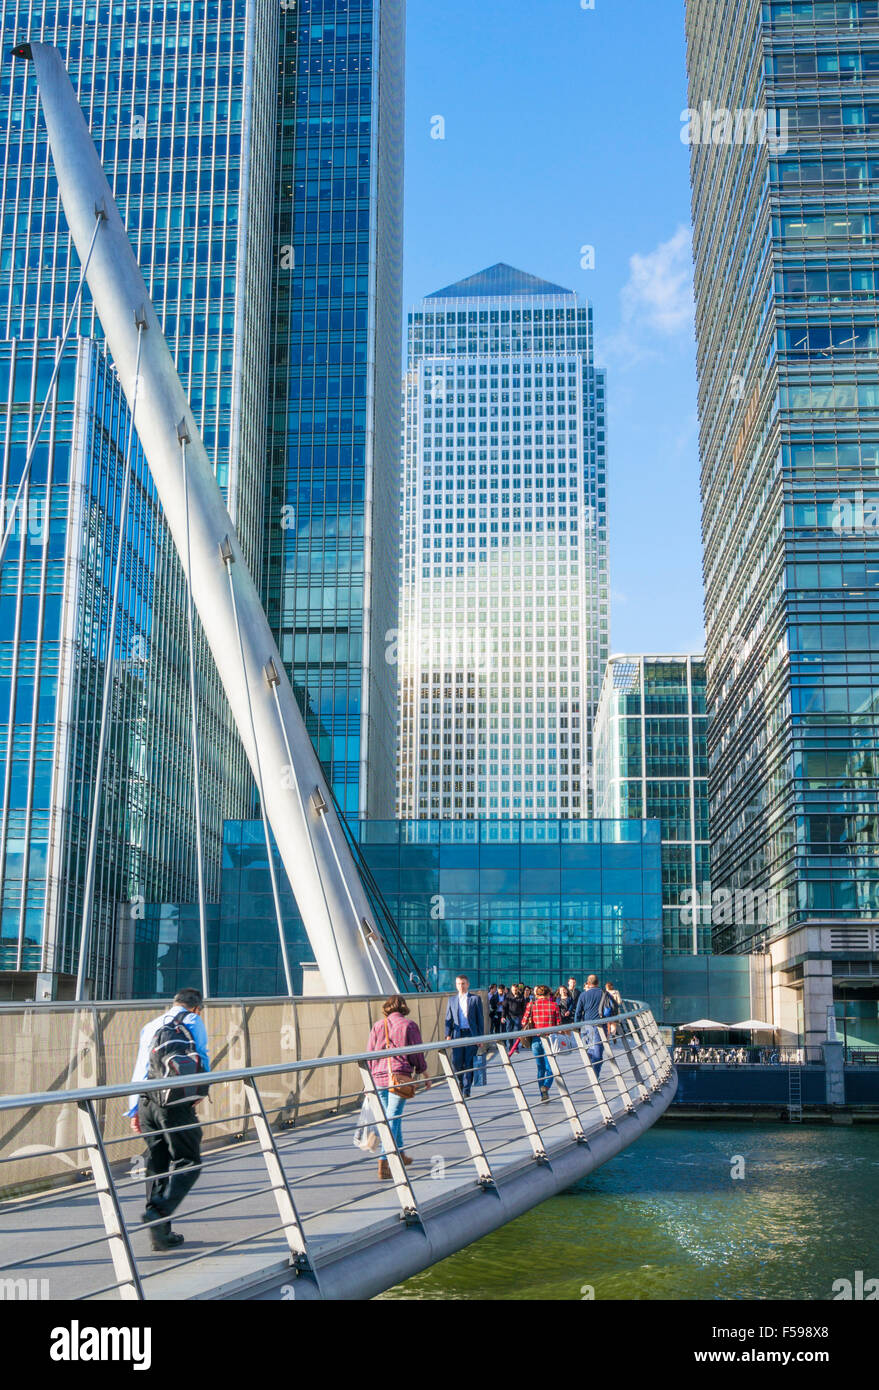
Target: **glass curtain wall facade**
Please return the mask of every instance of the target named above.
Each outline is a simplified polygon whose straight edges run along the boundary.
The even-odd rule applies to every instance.
[[[265,602],[281,653],[309,720],[326,732],[319,749],[342,809],[352,817],[393,815],[395,782],[396,671],[385,653],[397,621],[398,579],[404,17],[404,0],[302,0],[282,7],[273,274],[272,406],[266,499]]]
[[[570,291],[505,265],[498,265],[429,296],[410,313],[405,401],[400,679],[399,816],[409,819],[578,819],[590,812],[591,729],[608,649],[608,592],[605,374],[593,364],[592,309]]]
[[[80,338],[65,353],[48,426],[38,448],[26,505],[13,534],[10,558],[0,579],[0,782],[3,810],[0,820],[0,851],[3,857],[0,969],[5,973],[55,972],[78,924],[105,666],[129,418],[118,380],[96,343]],[[151,700],[146,655],[154,633],[150,568],[160,519],[145,464],[137,448],[133,451],[113,711],[104,777],[103,823],[107,833],[98,840],[94,929],[96,977],[106,985],[112,978],[113,915],[117,901],[128,897],[130,881],[160,884],[167,880],[144,833],[151,793],[147,764]],[[56,343],[18,340],[0,344],[0,400],[3,410],[7,486],[17,487],[35,411],[42,405],[56,354]]]
[[[3,0],[0,10],[0,104],[5,112],[0,163],[0,332],[24,362],[39,343],[39,369],[30,395],[16,371],[1,500],[7,506],[20,475],[27,433],[42,403],[48,374],[44,349],[58,339],[81,274],[60,207],[31,67],[4,56],[22,38],[40,39],[60,47],[248,557],[257,574],[261,565],[271,248],[271,223],[278,14],[253,0],[192,4],[109,3],[32,5]],[[196,899],[191,743],[182,572],[166,529],[145,495],[136,497],[111,719],[110,748],[139,747],[112,772],[124,785],[105,786],[100,838],[112,867],[99,869],[93,952],[86,970],[95,994],[114,990],[116,942],[113,924],[116,901]],[[13,655],[9,748],[20,750],[31,735],[45,754],[52,729],[54,768],[49,806],[13,804],[11,781],[4,793],[3,845],[45,842],[59,822],[67,824],[57,881],[32,854],[16,877],[13,857],[2,865],[4,966],[70,974],[76,970],[84,854],[100,708],[105,608],[66,621],[83,623],[85,636],[70,656],[85,665],[67,674],[81,709],[41,708],[28,723],[17,644],[24,629],[37,644],[28,661],[56,661],[57,622],[21,628],[41,561],[10,552],[1,577],[6,606],[0,638]],[[250,812],[252,783],[205,644],[198,638],[203,808],[208,893],[218,895],[224,817]],[[125,433],[124,405],[114,397],[111,427],[104,420],[111,391],[104,366],[83,347],[75,392],[96,423],[77,427],[84,448],[89,430],[96,455],[76,460],[92,538],[106,534],[106,567],[78,591],[97,604],[109,572],[114,499],[121,475],[107,476],[108,449],[118,450]],[[57,463],[42,463],[25,506],[45,495],[50,517],[71,506],[72,452],[66,442]],[[85,290],[76,330],[100,344],[102,331]],[[126,694],[134,638],[139,669],[134,693],[143,722],[131,727]],[[71,428],[69,390],[47,422],[43,439]],[[64,788],[69,756],[81,778],[72,814]],[[76,568],[81,537],[71,521],[63,563]],[[65,753],[58,744],[72,717],[78,731]],[[133,623],[128,610],[137,590],[145,607]],[[92,509],[109,508],[102,521]]]
[[[715,886],[767,890],[773,909],[768,936],[799,926],[862,924],[879,918],[879,529],[879,406],[877,298],[879,211],[879,8],[873,0],[753,0],[733,6],[687,0],[691,109],[767,111],[766,138],[745,139],[743,126],[715,124],[716,138],[693,139],[692,162],[705,561],[712,854]],[[768,929],[745,919],[717,929],[717,949],[746,949]]]
[[[622,655],[608,660],[594,729],[595,812],[603,818],[658,819],[662,837],[663,942],[667,955],[710,953],[712,949],[707,731],[704,659],[698,656]],[[709,905],[703,916],[702,901]]]
[[[560,984],[572,973],[581,979],[594,970],[630,996],[652,1001],[658,1012],[662,994],[661,876],[659,826],[656,822],[531,821],[489,820],[460,822],[434,821],[361,822],[358,833],[362,851],[411,951],[433,988],[454,988],[454,975],[463,969],[478,988],[495,981]],[[284,993],[265,842],[259,821],[227,825],[215,992],[222,995]],[[158,937],[168,961],[175,961],[177,948],[194,945],[195,923],[174,909],[154,908],[139,929],[145,941],[155,939],[158,921],[166,925]],[[314,959],[290,895],[282,883],[282,910],[293,964]],[[141,959],[152,962],[156,954],[145,947]],[[156,987],[144,976],[146,994]]]

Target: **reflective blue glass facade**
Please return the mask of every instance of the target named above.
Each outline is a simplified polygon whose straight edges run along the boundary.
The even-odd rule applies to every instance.
[[[140,999],[153,998],[170,999],[180,988],[189,987],[201,981],[201,956],[199,910],[197,904],[147,904],[141,917],[137,919],[120,974],[122,989],[119,997]],[[219,905],[207,904],[206,932],[211,959],[216,959],[219,939]],[[212,997],[218,997],[214,985],[218,972],[212,971]]]
[[[25,3],[0,3],[0,111],[0,337],[24,364],[38,347],[39,366],[33,385],[17,369],[0,498],[5,507],[20,475],[22,443],[44,399],[52,353],[81,274],[60,207],[31,65],[6,57],[14,43],[28,37],[58,44],[68,68],[251,565],[261,565],[278,15],[272,7],[245,0],[216,3]],[[3,969],[70,973],[76,969],[85,834],[95,789],[91,779],[100,717],[107,586],[110,581],[126,411],[99,351],[80,347],[80,367],[47,420],[29,506],[45,492],[59,531],[50,533],[52,589],[37,597],[37,560],[10,553],[2,578],[3,609],[0,639],[15,712],[6,737],[9,762],[2,817]],[[173,546],[140,475],[132,501],[110,744],[110,765],[103,795],[95,922],[87,974],[96,993],[114,992],[117,969],[117,904],[194,899],[196,895],[191,750],[182,574]],[[223,819],[251,811],[250,777],[205,645],[198,640],[203,807],[208,891],[218,895]],[[48,680],[29,723],[25,715],[24,673],[58,667],[57,587],[69,565],[78,608],[64,611],[71,666],[50,703]],[[85,291],[75,333],[100,345],[102,331]],[[49,482],[44,448],[54,436],[62,441]],[[34,627],[33,606],[46,613],[43,627]],[[27,762],[34,791],[27,790],[20,767]],[[71,523],[60,552],[62,518]]]
[[[871,0],[763,0],[719,7],[713,0],[687,0],[691,109],[770,111],[769,137],[746,139],[728,123],[693,141],[692,162],[705,560],[712,856],[714,887],[768,891],[773,910],[769,936],[827,925],[821,953],[868,940],[853,929],[879,920],[879,256],[879,7]],[[716,948],[747,950],[768,928],[748,919],[724,922],[715,933]],[[806,1035],[819,1034],[830,999],[829,966],[813,1010],[806,1001]],[[777,954],[795,981],[804,973],[805,943]]]
[[[396,625],[399,516],[400,362],[404,0],[302,0],[282,8],[275,210],[270,445],[266,487],[265,602],[280,650],[307,715],[325,731],[321,752],[339,802],[352,817],[394,814],[396,672],[386,658],[387,635]]]
[[[23,515],[17,523],[8,560],[0,577],[0,789],[0,850],[3,856],[0,971],[71,972],[75,957],[96,754],[95,730],[104,678],[114,563],[118,551],[123,467],[129,418],[116,376],[96,343],[82,338],[68,347],[60,373],[49,423],[39,445]],[[126,528],[125,573],[115,651],[116,682],[108,742],[103,815],[107,834],[100,836],[96,869],[95,972],[105,989],[112,978],[115,903],[145,889],[151,894],[174,882],[146,831],[151,788],[149,753],[151,686],[147,656],[153,637],[153,597],[150,571],[159,525],[158,507],[140,451],[135,448]],[[56,353],[55,343],[20,340],[0,343],[0,414],[3,420],[4,482],[13,491],[20,480],[34,413],[42,406]]]
[[[32,4],[0,0],[0,42],[4,56],[16,41],[36,37],[60,46],[252,569],[264,581],[267,606],[319,751],[349,814],[393,813],[396,673],[385,659],[386,636],[396,623],[399,472],[399,367],[404,6],[401,0],[307,0],[275,7],[255,0]],[[97,992],[117,992],[130,973],[130,936],[144,900],[193,902],[196,890],[186,645],[181,567],[159,516],[152,531],[134,530],[131,570],[139,570],[150,613],[143,617],[144,751],[136,767],[120,773],[118,817],[106,803],[101,838],[113,847],[113,874],[99,875],[95,958],[87,971]],[[31,346],[56,339],[80,276],[60,209],[30,67],[6,59],[0,69],[0,109],[4,110],[0,187],[0,337]],[[209,897],[218,897],[223,819],[252,813],[252,782],[206,649],[197,632],[206,867]],[[35,882],[20,888],[20,849],[9,849],[2,968],[70,972],[76,968],[77,883],[65,909]],[[100,680],[77,683],[83,702],[82,775],[92,766],[100,709]],[[12,846],[46,829],[6,793],[3,834]],[[77,330],[99,344],[102,331],[85,292]],[[8,602],[1,636],[15,665],[15,623]],[[16,483],[15,458],[4,466],[2,503]],[[29,404],[31,419],[47,376],[42,366]],[[48,819],[63,820],[63,798],[54,791]],[[16,557],[10,557],[3,585],[19,585]],[[86,819],[94,788],[83,782],[80,811]],[[17,714],[8,736],[21,744],[26,728]],[[113,437],[125,434],[123,405]],[[146,768],[149,797],[137,789]]]
[[[612,981],[629,996],[656,1000],[662,991],[661,882],[659,827],[656,823],[596,821],[482,821],[456,823],[438,821],[374,823],[361,826],[361,844],[374,875],[415,958],[439,988],[454,987],[454,975],[462,970],[481,987],[495,981],[559,984],[572,973],[581,979],[593,971]]]
[[[595,809],[601,817],[659,819],[662,829],[663,946],[668,954],[707,954],[713,949],[710,911],[702,922],[701,899],[711,902],[705,665],[701,656],[622,655],[612,657],[607,665],[594,729]]]
[[[412,954],[434,988],[453,988],[455,973],[464,969],[476,986],[487,986],[492,980],[561,983],[572,972],[580,978],[593,971],[611,979],[625,994],[661,1005],[662,987],[661,846],[658,822],[540,821],[393,821],[360,823],[359,840],[366,860]],[[217,995],[271,995],[285,992],[262,823],[252,821],[227,824],[216,944],[212,944],[212,987]],[[147,908],[146,924],[137,927],[143,940],[160,939],[169,963],[180,945],[190,950],[186,965],[197,968],[197,923],[174,909]],[[277,860],[289,955],[294,965],[314,958]],[[142,996],[156,993],[155,952],[144,945],[134,991]]]

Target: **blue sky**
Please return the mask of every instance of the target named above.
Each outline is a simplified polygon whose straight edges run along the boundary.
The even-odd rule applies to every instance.
[[[594,0],[594,9],[582,8],[579,0],[408,0],[405,306],[425,294],[501,260],[576,290],[595,305],[596,361],[608,368],[611,569],[613,598],[611,642],[612,651],[699,651],[703,635],[695,360],[692,316],[688,153],[680,137],[686,90],[683,0]],[[581,268],[583,246],[595,247],[595,269]],[[431,139],[432,119],[445,120],[445,140]]]

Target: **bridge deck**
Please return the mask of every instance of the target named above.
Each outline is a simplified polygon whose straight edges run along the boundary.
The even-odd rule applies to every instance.
[[[483,1193],[446,1085],[441,1081],[406,1105],[403,1142],[414,1163],[408,1172],[423,1224],[407,1231],[394,1184],[377,1180],[377,1155],[363,1153],[352,1145],[355,1116],[349,1113],[275,1134],[319,1281],[330,1297],[348,1296],[340,1271],[348,1260],[359,1266],[358,1287],[363,1287],[365,1254],[373,1265],[376,1251],[391,1242],[408,1248],[399,1267],[401,1278],[462,1246],[584,1175],[634,1139],[662,1112],[673,1096],[674,1079],[641,1108],[649,1115],[627,1116],[625,1100],[604,1087],[616,1124],[605,1126],[579,1055],[562,1051],[558,1059],[590,1144],[577,1144],[560,1098],[539,1102],[534,1061],[527,1051],[513,1062],[527,1095],[549,1163],[537,1164],[511,1089],[498,1060],[489,1058],[488,1087],[474,1089],[470,1110],[497,1184],[496,1192]],[[144,1197],[142,1181],[120,1181],[120,1199],[147,1299],[259,1296],[320,1297],[313,1280],[292,1278],[289,1251],[258,1143],[248,1140],[207,1150],[201,1177],[173,1220],[186,1242],[179,1254],[153,1254],[146,1232],[139,1229]],[[113,1269],[94,1189],[83,1185],[0,1206],[3,1266],[28,1259],[26,1266],[0,1272],[0,1276],[48,1280],[47,1293],[51,1299],[117,1298]],[[444,1215],[466,1207],[458,1239],[441,1230]],[[542,1185],[517,1197],[514,1211],[505,1194],[540,1174]],[[392,1272],[372,1278],[373,1293],[398,1281]],[[90,1241],[98,1243],[63,1255],[50,1252]],[[274,1096],[263,1086],[263,1101],[271,1113]]]

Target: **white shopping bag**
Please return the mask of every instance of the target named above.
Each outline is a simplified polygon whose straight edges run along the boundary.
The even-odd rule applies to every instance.
[[[365,1152],[373,1152],[380,1146],[380,1139],[375,1123],[375,1113],[373,1103],[373,1097],[366,1095],[363,1100],[353,1137],[353,1145]]]

